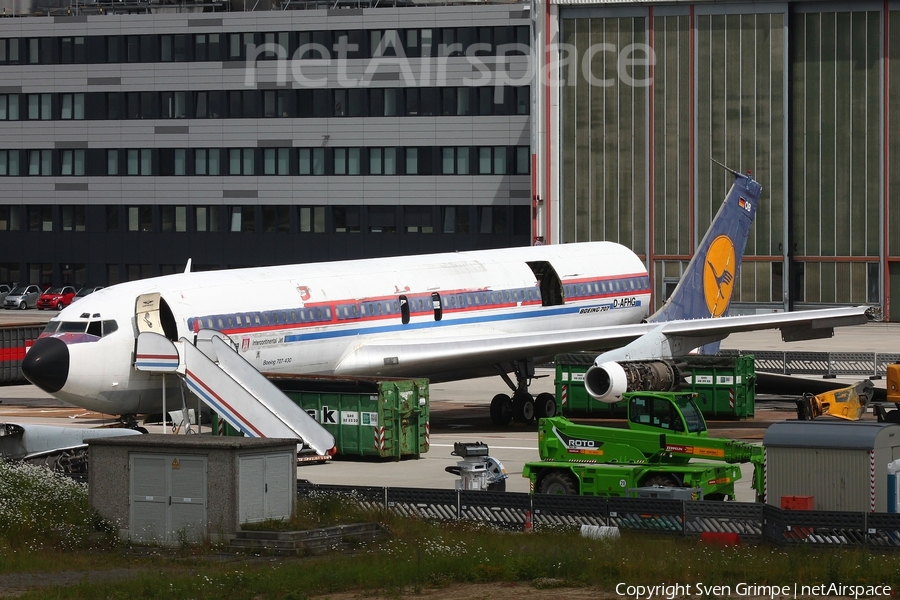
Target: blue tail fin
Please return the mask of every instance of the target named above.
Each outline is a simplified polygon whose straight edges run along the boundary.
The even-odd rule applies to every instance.
[[[717,317],[724,315],[729,305],[748,238],[750,227],[755,217],[762,186],[750,176],[731,171],[735,176],[735,181],[672,295],[658,311],[647,320],[651,322],[662,322],[680,319],[691,319]]]

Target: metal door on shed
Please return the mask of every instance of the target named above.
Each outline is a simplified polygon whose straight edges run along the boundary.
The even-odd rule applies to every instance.
[[[289,453],[277,453],[273,454],[241,456],[239,460],[239,523],[246,523],[263,521],[269,519],[289,519],[292,515],[293,497],[296,493],[296,476],[295,457]]]
[[[149,455],[132,454],[129,461],[130,473],[130,540],[135,541],[151,541],[165,543],[202,539],[207,531],[206,498],[207,484],[206,480],[207,460],[204,456]]]

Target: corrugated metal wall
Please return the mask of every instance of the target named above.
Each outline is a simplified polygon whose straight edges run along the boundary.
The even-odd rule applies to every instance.
[[[648,88],[625,85],[619,76],[618,51],[633,43],[647,43],[646,17],[609,17],[597,18],[564,19],[560,24],[564,55],[562,98],[562,179],[561,228],[562,242],[606,240],[622,243],[640,254],[646,253],[647,145],[647,106]],[[646,68],[635,67],[628,72],[635,79],[646,79]]]
[[[792,448],[768,447],[766,453],[766,496],[768,504],[780,506],[781,496],[814,496],[814,510],[859,511],[868,512],[870,508],[869,483],[869,451],[863,450],[808,448]],[[879,510],[884,511],[885,499],[881,498]],[[886,483],[882,481],[880,492],[883,497]],[[881,479],[886,480],[886,466]]]

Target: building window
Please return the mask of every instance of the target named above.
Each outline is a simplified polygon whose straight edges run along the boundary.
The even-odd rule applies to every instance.
[[[85,39],[82,35],[77,37],[64,37],[60,38],[60,62],[66,64],[82,64],[86,63]]]
[[[221,34],[194,34],[194,61],[218,61],[222,60],[221,45]]]
[[[526,175],[530,173],[530,146],[515,146],[516,161],[515,174]]]
[[[357,206],[332,206],[332,216],[335,233],[360,233],[360,208]]]
[[[163,232],[187,232],[187,206],[163,206],[160,208],[161,228]]]
[[[19,95],[15,94],[2,94],[0,97],[0,120],[19,120]]]
[[[506,207],[498,206],[481,206],[479,209],[479,232],[483,234],[494,234],[503,235],[508,233],[507,212]]]
[[[369,175],[393,175],[397,174],[397,148],[391,147],[385,148],[369,148]]]
[[[370,206],[367,213],[368,219],[368,229],[370,233],[397,233],[396,222],[396,208],[393,206]]]
[[[48,205],[27,206],[28,224],[28,230],[32,232],[53,232],[52,210],[52,206]]]
[[[160,62],[183,62],[187,60],[187,34],[178,34],[176,35],[164,35],[160,36]]]
[[[20,150],[0,150],[0,176],[18,176],[20,173]]]
[[[301,206],[299,209],[299,231],[303,233],[325,233],[325,206]]]
[[[9,39],[0,39],[0,63],[19,63],[19,38],[11,38]]]
[[[198,149],[194,150],[194,157],[195,175],[221,175],[221,149]]]
[[[298,175],[325,175],[325,148],[298,148]]]
[[[442,174],[447,175],[457,174],[460,175],[465,175],[469,174],[469,163],[470,149],[467,147],[444,147],[442,150]]]
[[[246,232],[251,233],[255,232],[255,211],[253,206],[232,206],[230,210],[229,231],[234,232]]]
[[[263,173],[266,175],[289,175],[289,148],[265,148],[263,151]]]
[[[85,97],[84,93],[64,93],[60,95],[60,118],[63,120],[85,120]]]
[[[52,176],[52,150],[28,150],[28,175],[33,176]]]
[[[291,95],[290,91],[286,90],[265,90],[263,93],[263,117],[291,117],[291,112],[290,103]]]
[[[111,205],[106,207],[106,232],[116,232],[120,231],[120,206]]]
[[[84,205],[78,206],[65,205],[60,207],[61,219],[61,225],[62,231],[68,231],[85,232],[85,209]]]
[[[408,175],[414,175],[419,174],[418,155],[418,148],[405,148],[405,173]]]
[[[128,232],[152,232],[152,206],[131,206],[127,208],[128,220]]]
[[[160,96],[160,117],[168,119],[181,119],[186,118],[187,114],[186,106],[187,102],[187,93],[182,91],[177,92],[162,92]]]
[[[413,206],[404,206],[403,210],[404,218],[404,228],[407,233],[433,233],[432,216],[432,212],[431,207]]]
[[[40,64],[40,38],[27,38],[28,62],[30,64]]]
[[[262,206],[264,232],[279,232],[288,233],[290,230],[290,206]]]
[[[196,231],[201,232],[209,232],[216,233],[221,231],[221,219],[222,211],[220,206],[195,206],[195,219]]]
[[[152,170],[151,149],[129,149],[125,151],[126,153],[126,175],[142,175],[140,176],[152,175]]]
[[[470,211],[468,206],[446,206],[442,208],[442,231],[446,234],[470,234]]]
[[[359,175],[359,148],[335,148],[333,151],[333,171],[334,175]]]
[[[229,175],[254,175],[254,148],[233,148],[229,150]]]
[[[81,176],[85,175],[85,150],[82,149],[60,150],[60,175],[65,176]]]
[[[106,151],[107,157],[107,175],[119,175],[119,150],[115,149],[109,149]]]
[[[223,92],[219,91],[200,91],[194,93],[194,118],[210,118],[217,119],[223,117]]]
[[[52,117],[52,94],[27,94],[28,114],[28,120],[50,120]]]

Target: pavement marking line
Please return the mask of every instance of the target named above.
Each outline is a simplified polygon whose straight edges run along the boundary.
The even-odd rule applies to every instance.
[[[525,450],[536,451],[539,449],[536,447],[514,447],[500,446],[490,445],[489,448],[494,449]],[[452,448],[455,447],[451,444],[436,444],[432,443],[429,447],[443,447]]]

